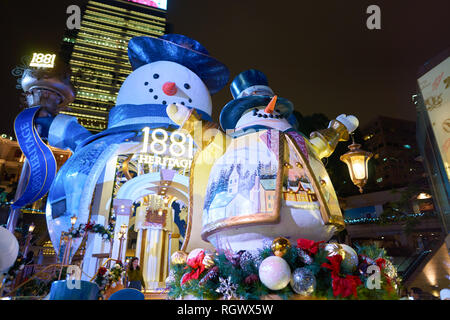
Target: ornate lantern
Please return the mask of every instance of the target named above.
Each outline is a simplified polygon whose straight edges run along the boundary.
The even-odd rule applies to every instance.
[[[347,147],[351,150],[340,157],[340,160],[347,164],[352,182],[358,187],[361,194],[363,191],[363,186],[367,183],[368,177],[368,162],[373,154],[369,152],[360,149],[361,145],[357,144],[353,142],[353,143]]]

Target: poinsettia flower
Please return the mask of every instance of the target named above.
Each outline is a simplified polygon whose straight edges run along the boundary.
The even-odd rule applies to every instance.
[[[339,275],[340,271],[340,267],[342,262],[342,256],[340,255],[332,255],[334,256],[329,256],[326,258],[330,261],[329,265],[328,263],[324,263],[320,266],[329,269],[332,271],[332,275]]]
[[[324,243],[324,241],[315,242],[315,241],[307,239],[297,239],[297,247],[300,248],[305,251],[310,255],[315,255],[317,252],[321,243]]]
[[[381,270],[385,268],[386,262],[386,260],[382,258],[378,258],[375,262],[376,264]]]
[[[361,280],[358,276],[348,275],[344,278],[337,275],[332,275],[332,283],[333,295],[337,297],[339,295],[340,295],[345,298],[351,295],[352,295],[357,298],[357,287],[362,284]]]
[[[359,276],[349,275],[342,277],[340,274],[340,269],[342,261],[342,256],[337,255],[327,257],[330,263],[324,263],[320,266],[331,270],[332,283],[333,295],[336,296],[340,295],[345,298],[351,295],[357,298],[357,287],[362,284]]]

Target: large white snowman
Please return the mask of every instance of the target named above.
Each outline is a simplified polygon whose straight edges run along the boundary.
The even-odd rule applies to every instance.
[[[79,125],[76,118],[61,114],[56,116],[50,125],[48,139],[50,144],[56,147],[71,149],[74,153],[59,171],[49,192],[46,213],[48,229],[53,245],[58,253],[61,233],[71,229],[70,217],[74,215],[78,218],[75,227],[88,222],[95,187],[108,162],[118,151],[123,144],[142,141],[143,128],[164,128],[170,131],[179,128],[167,115],[165,106],[175,103],[199,114],[206,119],[211,119],[211,95],[217,92],[225,86],[229,78],[229,72],[225,65],[214,59],[200,43],[183,35],[168,34],[159,38],[147,37],[135,37],[130,40],[128,46],[128,54],[133,71],[125,80],[119,92],[115,107],[110,110],[107,130],[93,135]],[[95,222],[107,225],[108,221],[92,213]],[[72,256],[80,244],[80,239],[75,239],[73,246]]]
[[[223,153],[217,156],[210,170],[205,194],[203,198],[202,228],[201,233],[203,240],[210,242],[219,250],[255,250],[263,247],[265,242],[270,242],[276,237],[283,236],[294,242],[299,238],[305,238],[317,241],[330,239],[333,234],[345,226],[336,194],[321,158],[330,156],[339,141],[348,140],[349,134],[357,128],[358,120],[353,116],[341,115],[331,122],[328,128],[314,133],[308,139],[295,130],[296,122],[292,114],[293,108],[292,103],[286,99],[277,97],[271,89],[264,74],[256,70],[247,70],[236,77],[231,84],[231,91],[234,99],[223,108],[220,117],[221,128],[227,133],[218,130],[211,140],[211,134],[199,140],[197,132],[199,125],[192,125],[197,121],[203,121],[203,131],[214,126],[210,122],[201,120],[201,117],[179,104],[168,105],[167,111],[168,115],[197,138],[196,142],[204,151],[222,149]],[[195,166],[201,166],[202,157]]]

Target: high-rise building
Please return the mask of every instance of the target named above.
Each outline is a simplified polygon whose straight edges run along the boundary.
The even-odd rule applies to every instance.
[[[405,120],[379,116],[361,129],[364,141],[364,145],[369,151],[373,153],[378,164],[375,168],[375,177],[377,189],[385,189],[405,186],[414,181],[423,179],[424,169],[422,163],[417,160],[420,155],[415,138],[416,126],[414,122]]]
[[[128,40],[136,36],[146,36],[159,37],[166,32],[166,1],[130,0],[89,0],[82,8],[81,28],[77,30],[67,30],[63,40],[61,56],[71,67],[73,72],[72,81],[77,90],[76,100],[69,105],[70,110],[62,112],[77,117],[80,124],[92,132],[98,132],[106,129],[108,120],[108,111],[115,105],[116,97],[122,83],[132,70],[128,60],[127,49]]]

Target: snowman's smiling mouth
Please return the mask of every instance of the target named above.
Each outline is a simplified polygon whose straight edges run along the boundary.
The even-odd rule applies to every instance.
[[[284,118],[284,116],[280,114],[272,114],[274,113],[267,114],[267,113],[262,110],[256,108],[252,110],[252,115],[255,117],[267,119],[280,119]],[[279,113],[279,110],[275,110],[275,112]],[[260,111],[263,111],[262,113],[258,112]]]

